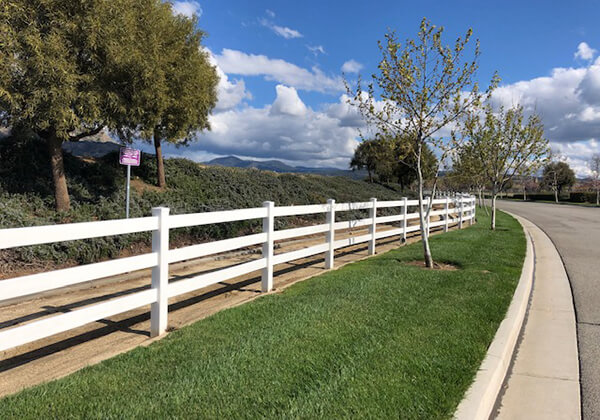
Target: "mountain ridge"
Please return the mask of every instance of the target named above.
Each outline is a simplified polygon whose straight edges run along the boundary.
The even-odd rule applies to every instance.
[[[213,159],[207,162],[203,162],[204,165],[211,166],[220,166],[242,168],[253,168],[261,170],[266,170],[281,173],[308,173],[329,176],[345,176],[354,179],[364,179],[366,176],[366,171],[355,171],[329,167],[319,168],[300,166],[292,166],[278,160],[256,161],[258,160],[242,159],[232,155]]]

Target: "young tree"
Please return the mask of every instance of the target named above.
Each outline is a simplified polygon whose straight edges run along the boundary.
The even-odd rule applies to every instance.
[[[515,175],[522,175],[535,173],[544,162],[549,150],[547,141],[544,137],[544,129],[539,115],[533,114],[524,123],[523,108],[519,106],[506,110],[501,107],[496,114],[489,105],[484,108],[485,114],[483,118],[477,114],[473,114],[463,126],[462,133],[466,140],[466,146],[473,158],[481,162],[486,182],[491,185],[492,204],[491,230],[496,228],[496,204],[497,196],[505,190],[512,182]]]
[[[355,91],[346,84],[349,95],[353,98],[349,103],[356,105],[368,124],[382,135],[402,139],[408,155],[414,157],[414,168],[417,175],[420,226],[426,267],[433,268],[433,260],[427,235],[426,220],[431,209],[424,211],[424,189],[423,156],[426,145],[441,152],[431,194],[435,194],[439,170],[447,154],[455,145],[440,136],[440,130],[456,122],[470,109],[480,103],[482,96],[474,76],[478,67],[479,43],[474,47],[472,59],[464,60],[464,54],[472,36],[472,30],[468,30],[465,36],[458,38],[452,47],[442,44],[443,28],[432,25],[427,19],[423,19],[416,40],[409,39],[403,45],[392,31],[385,35],[386,43],[378,42],[382,57],[378,67],[378,74],[373,75],[373,80],[364,91],[359,78]],[[495,76],[488,90],[488,95],[497,83]]]
[[[566,188],[572,187],[575,183],[576,177],[574,172],[566,162],[562,161],[549,162],[544,168],[543,175],[543,185],[551,189],[554,192],[556,204],[559,202],[559,198],[563,190]]]
[[[475,152],[474,145],[466,144],[457,151],[452,158],[452,170],[449,176],[456,184],[463,186],[471,190],[476,191],[479,199],[479,205],[484,208],[486,213],[489,213],[485,205],[482,194],[487,180],[483,163]]]
[[[592,174],[593,187],[596,193],[596,206],[600,206],[600,154],[594,154],[590,159],[588,163]]]

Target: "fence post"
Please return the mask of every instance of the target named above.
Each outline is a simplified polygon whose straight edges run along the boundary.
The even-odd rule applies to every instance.
[[[406,244],[407,238],[407,201],[407,197],[403,197],[403,212],[402,227],[403,231],[402,236],[402,242]]]
[[[335,225],[335,199],[328,199],[329,210],[326,217],[326,221],[329,225],[329,230],[327,234],[327,241],[329,245],[329,248],[325,256],[325,269],[332,269],[334,266],[334,257]]]
[[[463,197],[461,193],[459,196],[459,229],[462,229],[463,225]]]
[[[151,288],[157,290],[157,301],[151,304],[151,337],[155,337],[162,334],[166,331],[168,319],[168,278],[169,274],[168,265],[169,237],[169,226],[168,222],[169,208],[161,207],[152,208],[152,216],[158,217],[158,229],[152,233],[152,252],[157,253],[158,257],[157,265],[152,268],[152,273]]]
[[[446,232],[448,231],[449,223],[449,211],[450,197],[448,196],[446,196],[445,203],[445,215],[444,217],[445,221],[444,228],[444,232]]]
[[[267,238],[262,247],[262,255],[266,260],[266,267],[262,269],[261,284],[261,288],[262,292],[270,292],[273,287],[273,265],[274,243],[273,239],[274,227],[274,202],[270,201],[264,201],[263,205],[267,210],[267,215],[263,220],[263,232],[267,234]]]
[[[474,222],[475,212],[475,207],[472,196],[470,198],[469,203],[471,208],[469,212],[470,219],[469,220],[469,225],[472,226]]]
[[[377,198],[371,198],[371,202],[372,206],[370,210],[370,218],[373,220],[369,229],[369,233],[371,237],[368,248],[368,255],[375,255],[376,233],[376,214]]]

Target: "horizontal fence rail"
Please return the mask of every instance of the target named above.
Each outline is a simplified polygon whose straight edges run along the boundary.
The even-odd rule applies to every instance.
[[[335,249],[368,242],[368,254],[375,255],[376,239],[398,236],[405,242],[408,233],[419,231],[421,226],[407,223],[419,219],[418,200],[378,201],[374,198],[367,202],[337,203],[331,199],[325,204],[276,207],[273,202],[264,202],[263,207],[181,215],[169,215],[169,208],[153,208],[151,217],[6,229],[0,230],[0,250],[11,248],[142,232],[152,232],[152,252],[140,255],[34,274],[0,281],[0,302],[36,294],[143,269],[152,268],[151,288],[25,324],[0,330],[0,351],[6,350],[76,328],[95,321],[151,304],[151,335],[156,336],[166,332],[168,299],[256,271],[261,271],[261,290],[268,293],[273,287],[273,266],[324,253],[326,269],[334,268]],[[171,229],[249,220],[262,219],[264,232],[169,250],[169,234]],[[425,231],[428,235],[431,228],[443,228],[444,233],[451,226],[462,228],[465,222],[473,223],[475,216],[475,196],[463,194],[453,194],[422,201],[426,214]],[[169,264],[262,244],[262,257],[238,264],[169,283]],[[325,223],[275,231],[275,218],[282,217],[320,214],[325,216]],[[325,233],[325,242],[296,250],[275,254],[275,241],[306,237]],[[336,222],[337,213],[360,211],[363,217]],[[366,234],[336,239],[336,231],[350,231],[360,227]],[[400,214],[378,215],[378,209],[400,209]]]

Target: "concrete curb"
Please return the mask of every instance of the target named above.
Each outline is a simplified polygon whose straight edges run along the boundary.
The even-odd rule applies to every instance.
[[[520,279],[505,318],[500,325],[476,376],[474,381],[456,410],[454,418],[460,420],[489,419],[494,409],[497,398],[500,392],[511,363],[525,318],[532,289],[535,265],[535,252],[530,234],[519,216],[510,214],[519,221],[524,231],[527,243],[526,254]]]

